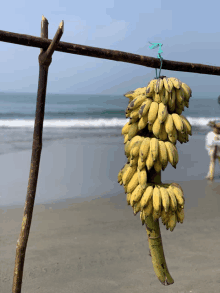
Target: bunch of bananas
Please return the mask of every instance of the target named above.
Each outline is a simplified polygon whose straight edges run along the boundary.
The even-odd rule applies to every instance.
[[[142,223],[144,225],[146,217],[152,214],[154,220],[161,218],[163,223],[167,229],[174,230],[177,222],[183,223],[184,217],[184,199],[183,192],[180,186],[176,183],[168,184],[154,184],[148,181],[149,173],[153,167],[156,172],[164,171],[169,162],[175,169],[179,159],[176,144],[177,140],[181,143],[189,142],[188,135],[192,135],[191,125],[187,119],[181,114],[185,107],[189,107],[189,102],[192,92],[188,85],[175,78],[167,78],[163,76],[156,79],[151,80],[146,87],[136,89],[135,91],[129,91],[124,95],[130,100],[126,112],[126,116],[129,120],[122,129],[122,135],[124,135],[125,153],[128,159],[127,164],[118,172],[118,182],[124,186],[125,193],[127,193],[127,203],[132,206],[135,216],[139,211]]]

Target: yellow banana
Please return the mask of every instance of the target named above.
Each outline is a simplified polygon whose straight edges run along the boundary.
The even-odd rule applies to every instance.
[[[154,93],[154,84],[156,84],[157,80],[158,79],[153,79],[148,83],[147,88],[147,92],[149,88],[149,93]]]
[[[128,121],[123,127],[121,133],[123,135],[128,133],[130,126]]]
[[[161,211],[157,212],[156,212],[154,209],[152,214],[153,218],[154,222],[155,221],[159,219],[161,215]]]
[[[167,150],[168,160],[173,167],[176,168],[176,166],[178,162],[178,153],[176,147],[170,142],[166,141],[165,144]]]
[[[134,137],[130,140],[130,143],[128,147],[127,151],[130,155],[130,152],[135,142],[139,141],[143,141],[144,139],[145,138],[138,135]]]
[[[151,138],[148,137],[144,138],[144,139],[141,144],[139,152],[139,157],[141,158],[142,162],[145,161],[148,155],[150,148],[150,139]]]
[[[158,213],[159,213],[161,209],[161,196],[159,188],[156,185],[153,190],[153,207],[157,214]]]
[[[127,193],[132,193],[136,187],[137,187],[139,183],[138,178],[138,172],[136,171],[133,176],[129,182],[127,186]]]
[[[168,226],[169,226],[171,233],[173,231],[176,225],[177,220],[176,213],[173,213],[170,217],[168,222]]]
[[[161,214],[161,219],[163,224],[166,225],[168,223],[169,219],[169,214],[167,211],[166,213],[164,209],[162,209]]]
[[[130,159],[130,165],[132,168],[134,165],[137,169],[138,159],[138,155],[137,157],[133,157],[133,159]]]
[[[148,113],[150,106],[152,102],[152,99],[148,98],[146,98],[146,99],[141,105],[139,109],[139,118],[143,117],[144,116]]]
[[[141,117],[141,118],[138,123],[138,129],[140,130],[144,129],[147,125],[148,121],[148,114],[144,115],[146,116]]]
[[[169,93],[170,92],[171,92],[174,86],[172,80],[169,78],[167,78],[167,82],[170,89]]]
[[[133,177],[133,175],[134,175],[136,171],[136,167],[134,165],[133,167],[129,166],[123,173],[122,177],[123,183],[123,185],[127,185]]]
[[[165,128],[165,130],[168,135],[173,133],[174,123],[173,124],[173,119],[171,114],[168,114],[167,117],[166,121],[164,122]]]
[[[130,99],[134,99],[134,93],[136,92],[132,91],[128,91],[128,92],[124,94],[124,96]]]
[[[130,140],[137,134],[138,130],[138,122],[131,124],[129,131],[127,135],[128,135],[128,140]]]
[[[118,174],[118,184],[122,179],[122,169],[121,169]]]
[[[160,190],[162,202],[162,206],[163,206],[166,213],[167,213],[169,209],[170,203],[169,195],[167,189],[163,187],[160,187]]]
[[[138,202],[134,203],[133,210],[134,215],[138,215],[136,214],[141,211],[141,207],[140,202],[139,200]]]
[[[132,141],[127,141],[125,144],[124,149],[126,156],[129,157],[130,155],[129,147],[131,142]]]
[[[174,193],[171,187],[169,187],[168,186],[167,191],[169,195],[170,202],[170,206],[171,210],[175,212],[177,209],[177,201]]]
[[[138,176],[139,184],[144,191],[147,187],[147,173],[145,168],[144,168],[141,170],[138,169]]]
[[[176,89],[180,89],[182,85],[182,83],[179,79],[174,77],[170,77],[169,79],[170,79]]]
[[[182,108],[183,107],[184,109],[184,92],[182,88],[181,88],[178,90],[177,88],[176,93],[176,105],[178,108]]]
[[[161,124],[158,117],[157,117],[153,124],[152,130],[154,135],[158,138],[159,138],[160,131],[161,127]]]
[[[159,106],[157,102],[152,102],[149,109],[148,116],[148,120],[149,124],[153,124],[156,119],[158,114],[158,110]]]
[[[177,218],[177,222],[183,223],[184,219],[184,209],[179,210],[178,208],[176,212]]]
[[[145,167],[145,161],[142,161],[140,157],[138,159],[138,169],[141,170]]]
[[[140,106],[146,99],[146,96],[142,95],[137,96],[135,99],[134,98],[128,106],[128,109],[131,110],[133,110]]]
[[[171,143],[172,142],[174,145],[176,142],[178,137],[176,128],[175,127],[174,125],[172,133],[168,134],[168,137]]]
[[[166,91],[164,87],[163,87],[162,91],[160,93],[161,102],[165,105],[167,105],[169,98],[170,93]]]
[[[140,95],[146,96],[146,93],[147,87],[140,87],[142,88],[138,88],[134,90],[134,92],[135,98]]]
[[[160,140],[159,139],[159,144],[158,157],[161,163],[162,167],[167,165],[168,161],[168,159],[167,150],[164,142]]]
[[[168,136],[165,130],[165,126],[164,123],[161,123],[159,137],[160,140],[165,141],[166,141]]]
[[[160,103],[158,109],[158,118],[160,123],[163,123],[166,119],[168,114],[167,107],[167,106],[162,103]]]
[[[171,92],[172,91],[172,87],[170,82],[168,82],[168,78],[166,77],[164,77],[163,80],[163,84],[165,88],[166,91]]]
[[[131,149],[130,154],[132,160],[133,158],[138,156],[141,144],[142,144],[142,141],[136,141],[138,142],[134,143]]]
[[[125,134],[124,137],[124,144],[126,144],[127,143],[129,138],[128,134]]]
[[[158,78],[157,81],[154,86],[154,91],[157,93],[161,92],[161,91],[163,87],[163,79],[162,78]]]
[[[177,200],[177,201],[180,206],[184,205],[185,201],[184,196],[182,190],[175,186],[174,187],[171,183],[170,187],[173,191]]]
[[[168,106],[169,112],[172,112],[170,113],[174,112],[175,108],[176,96],[176,91],[174,87],[171,92],[170,99],[168,101]]]
[[[161,95],[160,94],[155,92],[153,96],[154,103],[155,102],[159,103],[157,104],[161,103]]]
[[[130,205],[131,193],[127,193],[126,200],[127,200],[127,204]]]
[[[144,210],[143,211],[145,218],[152,214],[153,208],[153,203],[152,199],[150,199],[146,207],[142,209]]]
[[[159,146],[158,139],[156,138],[151,138],[150,143],[150,153],[152,157],[154,163],[156,161],[158,156]]]
[[[144,192],[144,191],[139,184],[134,190],[132,193],[131,200],[131,205],[134,203],[139,202]]]
[[[151,168],[153,167],[154,163],[152,156],[150,151],[149,151],[146,161],[147,170],[150,171]]]
[[[153,192],[153,186],[148,186],[144,192],[144,193],[141,199],[141,206],[142,210],[147,206],[150,200],[152,200]]]
[[[119,182],[120,185],[123,185],[123,181],[121,179]]]
[[[192,92],[190,88],[187,84],[183,83],[182,84],[182,88],[184,92],[186,101],[189,102],[189,100],[192,94]]]
[[[158,157],[157,159],[154,163],[154,168],[156,172],[160,172],[162,168],[162,165]]]
[[[148,131],[151,132],[152,132],[153,124],[149,124],[148,122]]]
[[[186,117],[182,115],[179,116],[182,118],[183,123],[185,123],[187,129],[187,133],[190,135],[192,135],[192,129],[190,124]]]
[[[176,128],[179,132],[183,132],[184,130],[183,122],[180,116],[181,115],[179,115],[175,113],[170,114],[172,115],[173,121]]]
[[[139,119],[139,108],[136,109],[131,111],[133,112],[130,113],[130,117],[129,124],[131,124],[137,122]]]

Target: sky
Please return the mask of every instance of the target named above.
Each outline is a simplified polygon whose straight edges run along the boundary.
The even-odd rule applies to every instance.
[[[79,1],[65,0],[40,0],[36,1],[20,0],[4,1],[4,9],[0,9],[0,30],[36,36],[40,37],[42,14],[46,17],[49,23],[49,39],[53,38],[61,21],[64,20],[64,31],[61,41],[121,51],[153,57],[157,57],[158,49],[151,50],[149,42],[154,43],[162,43],[162,57],[167,60],[197,63],[215,66],[219,66],[220,38],[219,17],[220,1],[216,0],[203,1],[145,0],[128,1],[124,0],[83,0]],[[49,68],[47,88],[47,93],[90,94],[121,95],[136,88],[146,86],[148,82],[156,76],[155,69],[133,64],[64,53],[55,51],[52,57],[52,62]],[[2,42],[0,42],[0,91],[7,92],[37,92],[39,71],[38,55],[41,49]],[[220,84],[218,76],[167,70],[162,69],[160,74],[169,77],[176,77],[190,86],[194,94],[203,96],[211,93],[220,95]]]

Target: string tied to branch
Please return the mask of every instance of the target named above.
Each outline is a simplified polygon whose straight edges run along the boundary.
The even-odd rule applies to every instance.
[[[153,46],[148,47],[151,49],[155,49],[159,47],[157,58],[159,58],[161,62],[159,74],[158,78],[157,75],[157,68],[155,68],[156,72],[156,78],[157,80],[160,76],[162,65],[163,59],[161,55],[161,53],[163,53],[162,49],[161,48],[163,44],[159,43],[154,43],[148,42]]]

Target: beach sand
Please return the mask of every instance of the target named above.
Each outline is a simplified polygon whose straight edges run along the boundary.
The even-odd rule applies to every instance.
[[[175,283],[165,288],[155,276],[151,260],[145,227],[141,225],[139,214],[135,217],[131,207],[127,205],[123,189],[117,182],[117,173],[126,161],[123,149],[123,139],[119,137],[83,139],[56,141],[43,147],[39,175],[36,199],[25,260],[22,293],[31,292],[78,292],[100,293],[115,292],[173,292],[177,293],[190,292],[197,293],[210,292],[219,292],[220,280],[220,219],[219,215],[220,203],[219,166],[216,166],[216,179],[212,184],[203,179],[207,172],[209,159],[204,148],[204,141],[199,138],[191,138],[188,144],[179,145],[179,162],[176,170],[169,166],[162,174],[162,182],[178,182],[183,188],[186,200],[184,224],[178,224],[173,232],[167,231],[160,221],[164,251],[168,268]],[[31,151],[26,151],[0,156],[0,165],[5,167],[1,170],[0,245],[0,292],[11,292],[15,257],[16,244],[20,231],[29,172]]]

